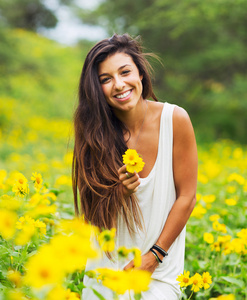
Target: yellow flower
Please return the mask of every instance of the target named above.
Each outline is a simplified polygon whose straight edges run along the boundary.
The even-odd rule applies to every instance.
[[[202,200],[206,203],[211,203],[215,201],[216,197],[215,195],[206,195],[202,197]]]
[[[134,260],[133,258],[134,266],[138,268],[139,267],[141,266],[142,260],[141,254],[141,250],[137,248],[132,248],[131,250],[134,255]]]
[[[7,172],[4,170],[0,170],[0,189],[4,189],[5,188],[4,181],[5,177],[7,176]]]
[[[139,294],[143,291],[147,291],[149,289],[149,285],[151,281],[151,273],[143,270],[134,269],[130,269],[132,270],[125,272],[127,273],[128,281],[128,290],[133,290],[135,294]]]
[[[35,220],[30,217],[30,216],[27,215],[25,216],[20,217],[18,221],[16,223],[16,228],[19,229],[23,229],[25,225],[28,225],[34,227]]]
[[[27,209],[29,210],[27,214],[32,217],[35,218],[36,218],[39,216],[49,215],[55,213],[57,208],[58,207],[54,204],[50,205],[51,203],[46,196],[47,195],[40,195],[39,193],[35,193],[26,205]]]
[[[81,219],[79,218],[74,218],[76,219],[68,220],[61,220],[57,227],[57,232],[64,233],[68,235],[72,234],[76,234],[83,238],[90,239],[91,236],[96,234],[99,231],[97,227],[94,226],[87,223]]]
[[[67,300],[66,296],[67,294],[67,290],[66,292],[65,288],[60,285],[57,285],[49,291],[45,299],[48,300],[58,300],[56,299],[63,300]]]
[[[65,294],[66,300],[76,300],[80,299],[80,295],[77,293],[73,292],[69,289],[66,290],[66,296]]]
[[[210,233],[206,233],[208,232],[204,233],[203,237],[204,241],[208,243],[208,244],[212,244],[214,241],[214,236]]]
[[[13,290],[9,290],[7,293],[7,299],[10,300],[29,300],[31,299],[24,296],[26,295],[22,294],[24,293],[16,289]]]
[[[35,227],[39,229],[39,236],[42,237],[44,235],[46,235],[46,224],[43,222],[39,220],[36,220],[34,226],[35,224]]]
[[[138,294],[142,291],[144,291],[148,290],[151,279],[151,273],[150,273],[146,271],[135,269],[129,270],[131,271],[116,270],[105,268],[99,268],[95,271],[99,273],[99,274],[102,281],[102,284],[107,287],[119,294],[124,294],[126,291],[131,290]]]
[[[221,217],[217,214],[213,214],[215,215],[211,215],[209,218],[210,221],[215,222],[213,221],[218,221],[220,218]]]
[[[119,256],[119,257],[123,258],[127,258],[130,252],[130,249],[129,249],[124,246],[120,246],[122,247],[119,247],[117,251]]]
[[[103,251],[108,252],[112,252],[114,250],[115,246],[115,238],[116,230],[117,229],[113,228],[110,230],[105,230],[100,233],[97,238],[100,246],[102,250]]]
[[[220,232],[225,233],[227,232],[226,225],[224,224],[219,223],[218,221],[214,221],[212,225],[214,230]]]
[[[189,271],[185,271],[184,269],[184,274],[182,274],[178,275],[177,279],[175,280],[179,281],[179,284],[181,288],[184,287],[188,287],[186,286],[190,285],[190,276],[189,278],[190,273]]]
[[[208,177],[203,174],[199,171],[198,174],[198,182],[199,182],[203,184],[207,184],[208,182]]]
[[[35,228],[30,226],[26,226],[19,232],[18,232],[16,237],[15,238],[15,244],[21,246],[23,246],[27,244],[31,239],[34,236],[35,232]]]
[[[230,199],[226,199],[225,202],[228,206],[234,206],[238,203],[237,202],[235,199],[231,198]]]
[[[0,209],[0,234],[4,239],[8,240],[10,239],[14,236],[16,228],[15,227],[17,219],[17,214],[14,212],[2,209]]]
[[[211,283],[212,283],[212,278],[210,274],[208,273],[210,272],[204,272],[202,275],[202,281],[204,289],[208,289],[209,288]]]
[[[137,173],[141,171],[142,171],[143,168],[145,164],[143,161],[143,160],[134,149],[128,149],[123,156],[123,162],[126,166],[127,173],[128,172],[132,173],[137,172]]]
[[[101,276],[98,276],[98,278],[102,278],[102,284],[112,290],[119,294],[124,294],[129,288],[129,281],[128,274],[126,271],[120,270],[116,270],[108,268],[100,268],[96,269],[96,271]]]
[[[42,184],[43,180],[41,174],[40,174],[36,172],[32,173],[31,181],[32,180],[33,180],[34,186],[36,189],[36,190],[40,190],[42,188]]]
[[[98,252],[94,248],[92,243],[90,239],[83,238],[75,234],[73,234],[68,236],[64,235],[57,235],[52,238],[50,247],[51,247],[54,254],[58,260],[63,262],[63,269],[67,272],[73,272],[77,270],[81,270],[85,268],[86,260],[90,258],[95,258],[98,256]]]
[[[207,211],[200,203],[196,205],[191,214],[192,217],[200,218],[199,219],[203,217],[204,213],[205,215]]]
[[[18,271],[10,270],[9,272],[8,270],[7,277],[13,284],[14,284],[16,288],[19,288],[21,285],[21,273]]]
[[[17,235],[15,241],[16,245],[24,245],[28,243],[35,234],[37,231],[40,237],[41,237],[46,234],[46,224],[43,222],[39,220],[35,220],[30,217],[31,216],[26,215],[19,218],[18,222],[16,224],[16,228],[20,230],[21,230]]]
[[[73,292],[69,289],[66,290],[65,288],[60,285],[56,285],[52,290],[51,289],[47,295],[46,300],[58,300],[56,299],[63,300],[76,300],[80,299],[80,295],[77,293]]]
[[[227,235],[223,236],[219,236],[217,240],[221,245],[226,243],[230,241],[232,237],[230,235]]]
[[[245,181],[244,177],[236,173],[232,173],[229,177],[228,175],[227,181],[228,179],[228,182],[236,181],[239,185],[244,185]]]
[[[244,228],[246,229],[242,229],[239,233],[238,231],[237,236],[241,238],[246,241],[247,241],[247,228]]]
[[[24,277],[24,283],[32,287],[37,288],[41,288],[48,285],[55,284],[60,284],[65,275],[61,261],[57,259],[57,258],[49,245],[45,245],[39,249],[41,250],[36,254],[30,257],[28,261],[25,266],[26,270],[26,274]]]
[[[233,194],[235,193],[237,189],[236,188],[235,186],[228,186],[226,190],[227,190],[228,193]]]
[[[214,243],[210,245],[211,251],[213,251],[220,252],[221,248],[220,249],[220,244],[217,240],[217,242],[214,242]]]
[[[17,199],[8,195],[5,194],[0,197],[0,207],[3,208],[10,210],[18,210],[22,205],[22,201],[21,199]]]
[[[23,197],[29,193],[29,188],[26,177],[23,174],[19,173],[16,176],[15,184],[14,185],[12,189],[12,190],[15,194],[17,196]]]
[[[72,184],[72,180],[70,176],[64,175],[62,175],[56,179],[55,186],[66,185],[71,186]]]
[[[230,246],[232,250],[232,252],[234,252],[238,254],[246,254],[246,243],[243,239],[237,238],[235,239],[234,239],[230,242]]]
[[[192,283],[192,286],[191,290],[195,292],[199,292],[197,291],[201,290],[199,289],[203,287],[203,283],[202,276],[198,273],[195,274],[195,275],[191,277],[190,282],[191,285]]]

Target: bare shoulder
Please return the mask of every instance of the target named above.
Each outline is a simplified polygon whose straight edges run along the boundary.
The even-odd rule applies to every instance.
[[[173,121],[174,125],[181,125],[185,123],[190,122],[190,118],[186,110],[181,107],[177,106],[175,106],[173,114]]]
[[[185,109],[177,106],[174,108],[173,117],[173,131],[174,145],[188,147],[191,143],[193,144],[195,143],[195,139],[194,130],[189,116]]]
[[[148,107],[150,114],[149,112],[150,118],[149,122],[155,122],[156,120],[157,124],[159,124],[159,120],[161,115],[164,104],[165,103],[153,101],[148,101]]]
[[[183,136],[185,137],[191,134],[194,134],[194,132],[192,124],[189,116],[186,110],[178,106],[177,105],[174,109],[173,116],[173,129],[174,137],[179,136]]]

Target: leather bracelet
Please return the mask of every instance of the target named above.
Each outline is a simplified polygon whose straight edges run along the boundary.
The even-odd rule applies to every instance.
[[[150,250],[156,258],[156,259],[158,263],[162,263],[162,261],[158,256],[156,252],[151,248]]]
[[[158,251],[163,257],[168,256],[168,254],[165,250],[158,246],[159,245],[154,244],[152,248],[150,249],[154,249]]]

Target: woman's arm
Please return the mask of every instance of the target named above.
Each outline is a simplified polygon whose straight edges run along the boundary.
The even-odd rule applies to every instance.
[[[194,207],[196,202],[197,172],[198,165],[197,150],[194,132],[190,119],[186,111],[179,107],[174,108],[173,121],[173,134],[174,138],[173,145],[173,169],[176,194],[176,200],[170,212],[162,232],[156,243],[158,245],[162,248],[167,251],[185,226]]]
[[[175,107],[173,115],[173,169],[176,192],[176,200],[170,212],[163,229],[156,243],[158,245],[162,248],[167,251],[185,226],[192,211],[195,205],[196,201],[197,173],[198,160],[197,157],[197,150],[194,132],[190,119],[186,111],[179,107]],[[149,252],[142,256],[142,264],[141,268],[149,271],[152,273],[158,265],[153,253]],[[126,270],[133,267],[133,262],[131,261],[125,268]],[[156,251],[161,260],[163,257]]]

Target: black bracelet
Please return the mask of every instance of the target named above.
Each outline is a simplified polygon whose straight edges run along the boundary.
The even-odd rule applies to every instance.
[[[154,244],[152,248],[153,249],[157,250],[163,257],[168,256],[168,254],[165,250],[158,246],[159,245]]]
[[[150,250],[155,256],[157,260],[158,261],[160,262],[158,263],[162,263],[162,261],[154,250],[151,248]]]

